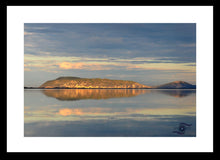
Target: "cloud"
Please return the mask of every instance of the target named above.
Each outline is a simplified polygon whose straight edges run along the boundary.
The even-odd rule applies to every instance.
[[[141,69],[142,67],[131,64],[126,64],[114,63],[108,62],[110,63],[105,62],[107,63],[84,63],[80,62],[76,63],[66,62],[61,62],[63,63],[59,63],[59,68],[64,69],[76,69],[93,70],[108,70],[121,69],[125,68],[123,69]]]
[[[25,30],[24,34],[25,36],[28,35],[33,35],[35,33],[31,32],[26,32]]]
[[[24,64],[24,71],[31,71],[31,69],[26,67],[28,67],[28,65],[26,64]]]
[[[91,56],[98,57],[118,57],[131,58],[145,56],[150,57],[159,57],[163,56],[176,57],[191,57],[191,59],[195,60],[195,28],[195,24],[61,24],[41,24],[24,24],[25,35],[33,35],[31,36],[25,36],[24,42],[35,46],[34,50],[30,50],[30,46],[25,48],[25,52],[31,54],[39,55],[40,51],[49,52],[54,56],[76,56],[87,57]]]
[[[110,70],[114,71],[119,70],[123,71],[127,70],[131,71],[132,70],[136,71],[139,70],[161,70],[166,71],[170,70],[181,71],[195,71],[195,63],[187,63],[186,57],[182,59],[178,57],[146,57],[126,58],[128,59],[122,58],[108,57],[104,58],[90,57],[73,57],[55,56],[51,56],[51,52],[45,52],[41,51],[41,56],[25,54],[24,60],[26,67],[32,68],[40,68],[40,70],[48,71],[52,71],[56,73],[63,70],[76,70],[99,71]]]
[[[73,69],[88,70],[92,71],[93,70],[164,70],[162,71],[171,70],[177,70],[181,71],[188,70],[192,71],[192,67],[191,66],[187,66],[180,63],[179,64],[167,63],[156,63],[158,64],[152,63],[135,64],[129,63],[112,62],[100,63],[87,63],[79,62],[75,63],[69,62],[61,62],[63,63],[59,63],[58,65],[60,69],[68,70]]]
[[[59,63],[59,67],[62,69],[82,69],[82,68],[84,64],[82,63],[75,63],[65,62],[61,62],[63,63]]]
[[[45,55],[50,55],[52,53],[50,52],[41,51],[38,53]]]
[[[58,114],[63,115],[61,116],[66,116],[74,114],[77,115],[82,115],[83,113],[81,109],[72,109],[66,108],[64,109],[60,109]]]
[[[179,44],[180,47],[196,47],[196,43],[189,43],[187,44]]]
[[[25,47],[34,47],[34,45],[29,43],[25,43],[24,46]]]
[[[24,71],[31,71],[31,69],[29,68],[24,68]]]
[[[91,63],[93,64],[79,62],[77,63],[66,62],[63,62],[58,64],[59,66],[59,68],[64,69],[79,69],[94,70],[108,70],[112,69],[112,68],[102,64],[97,64]]]

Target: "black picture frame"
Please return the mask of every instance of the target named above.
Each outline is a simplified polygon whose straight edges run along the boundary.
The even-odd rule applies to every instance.
[[[20,153],[12,152],[7,152],[7,6],[37,6],[42,6],[42,4],[30,4],[30,2],[22,2],[18,1],[14,2],[4,1],[6,2],[1,2],[1,7],[2,27],[1,31],[3,36],[1,36],[2,42],[2,48],[4,53],[4,57],[2,58],[5,62],[3,66],[4,76],[4,86],[3,84],[4,91],[4,95],[3,99],[5,103],[4,104],[1,110],[1,125],[2,127],[1,134],[2,132],[0,146],[1,146],[0,155],[1,159],[20,159],[21,157],[24,159],[39,159],[43,158],[44,159],[54,157],[58,159],[66,159],[65,157],[70,158],[74,156],[92,156],[101,155],[99,156],[108,155],[106,156],[114,155],[119,156],[117,155],[121,155],[136,156],[134,157],[136,160],[137,156],[150,156],[150,159],[158,158],[160,157],[164,159],[168,158],[172,159],[181,158],[187,158],[194,159],[200,157],[199,159],[216,159],[216,137],[214,133],[215,129],[214,128],[213,135],[214,139],[213,140],[213,148],[214,148],[213,152],[207,153],[199,152],[197,153],[193,152],[188,153],[186,152],[182,153],[166,152],[167,153],[161,152],[152,153],[146,152],[147,153],[139,152],[107,152],[103,153],[99,152],[76,152],[72,153],[64,152],[60,152],[56,153],[52,152],[18,152]],[[139,5],[148,6],[207,6],[213,6],[214,13],[214,17],[213,21],[214,23],[213,27],[217,25],[216,20],[217,15],[216,14],[217,11],[216,6],[216,1],[205,0],[201,1],[195,1],[190,0],[179,2],[175,1],[163,1],[158,4],[158,2],[151,1],[147,4],[143,2],[145,4],[130,4],[126,4],[120,3],[115,6],[135,6]],[[76,6],[83,5],[79,2],[75,4],[66,4],[72,2],[68,1],[64,4],[57,4],[60,2],[56,2],[53,4],[44,1],[43,6],[60,6],[71,5]],[[106,6],[106,3],[105,5],[94,2],[91,2],[82,6]],[[216,115],[215,109],[213,104],[213,117],[214,117],[213,121],[215,121]],[[214,28],[213,28],[215,33],[215,27]],[[107,6],[112,6],[111,4]],[[215,35],[214,41],[216,37]],[[214,96],[213,99],[214,101]]]

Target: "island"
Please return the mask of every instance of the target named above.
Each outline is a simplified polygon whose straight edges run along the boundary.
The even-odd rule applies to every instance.
[[[196,89],[196,85],[193,85],[184,81],[176,81],[168,83],[161,85],[152,87],[152,88],[161,89]]]
[[[196,85],[193,85],[189,83],[182,81],[176,81],[156,86],[150,86],[138,83],[134,81],[126,80],[114,80],[103,78],[105,79],[97,78],[89,78],[71,77],[59,77],[59,78],[52,80],[47,81],[40,86],[38,87],[24,87],[24,89],[196,89]]]
[[[88,78],[70,77],[60,77],[56,79],[48,81],[42,84],[39,88],[60,88],[67,89],[65,88],[84,89],[89,89],[93,88],[98,89],[124,89],[131,88],[135,89],[142,88],[150,88],[152,87],[148,86],[132,81],[122,80],[101,79],[102,78]]]

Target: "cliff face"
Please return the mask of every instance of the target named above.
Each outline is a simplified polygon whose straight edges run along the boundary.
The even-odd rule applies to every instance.
[[[149,86],[143,85],[133,81],[119,80],[102,79],[98,78],[94,78],[90,79],[88,78],[70,77],[60,77],[56,79],[48,81],[41,85],[39,88],[152,88]]]

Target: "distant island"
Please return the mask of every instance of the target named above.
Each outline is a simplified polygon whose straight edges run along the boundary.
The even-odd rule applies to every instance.
[[[161,85],[153,87],[151,88],[160,89],[196,89],[196,85],[193,85],[184,81],[176,81],[172,82]]]
[[[125,80],[114,80],[108,79],[94,78],[90,78],[70,77],[59,77],[58,79],[52,80],[47,81],[40,86],[38,87],[24,87],[24,89],[196,89],[196,85],[193,85],[189,83],[182,81],[176,81],[157,86],[149,86],[138,83],[133,81]]]

